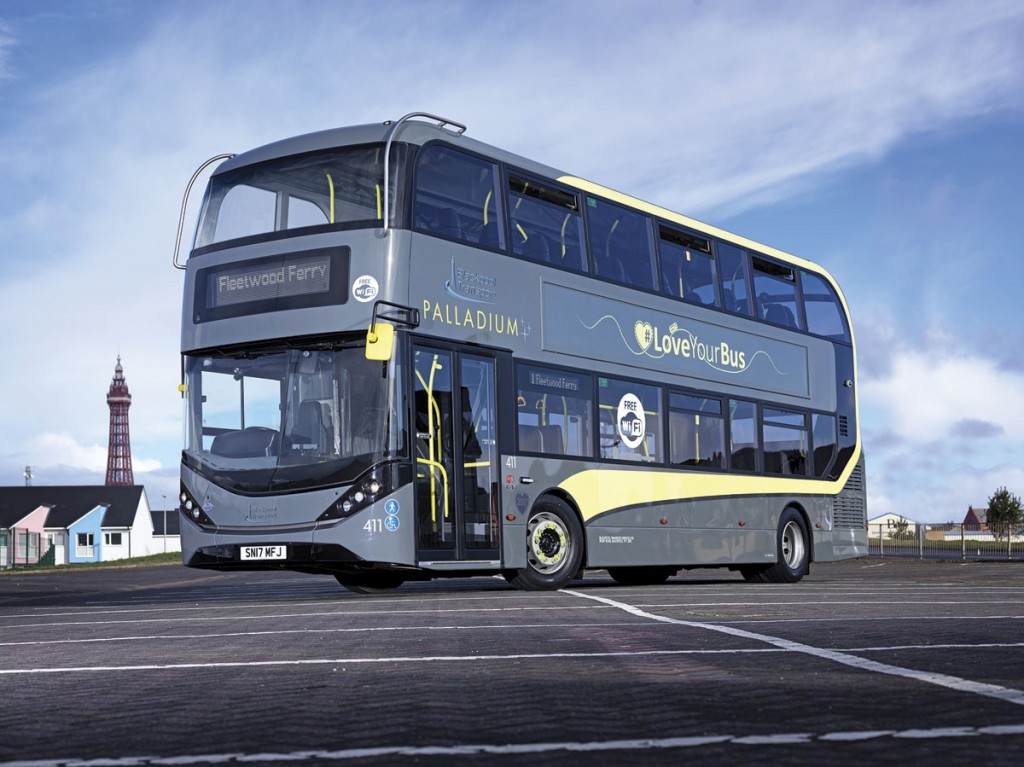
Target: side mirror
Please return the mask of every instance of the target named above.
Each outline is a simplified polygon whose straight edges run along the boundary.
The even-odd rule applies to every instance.
[[[386,323],[376,322],[368,329],[365,355],[368,360],[380,361],[387,361],[391,359],[394,345],[394,326]]]

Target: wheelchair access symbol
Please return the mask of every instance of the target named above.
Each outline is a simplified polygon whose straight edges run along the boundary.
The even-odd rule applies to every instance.
[[[385,503],[384,508],[387,515],[384,521],[385,528],[390,532],[394,532],[398,530],[400,526],[400,521],[397,515],[400,509],[400,503],[395,499],[390,499]]]

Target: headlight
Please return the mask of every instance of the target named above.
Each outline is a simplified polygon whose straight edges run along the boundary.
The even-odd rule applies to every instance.
[[[411,480],[411,471],[407,465],[395,463],[386,463],[375,467],[360,477],[334,502],[319,516],[318,521],[338,520],[351,515],[394,492],[402,485]],[[410,475],[404,479],[405,475]]]

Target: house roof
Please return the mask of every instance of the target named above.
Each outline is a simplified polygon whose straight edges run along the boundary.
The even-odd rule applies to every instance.
[[[143,485],[129,486],[14,486],[0,487],[0,527],[9,526],[40,506],[51,507],[45,525],[51,528],[66,528],[98,506],[106,506],[102,525],[108,527],[132,527],[144,490]]]
[[[180,518],[177,509],[170,509],[166,511],[160,510],[151,510],[151,515],[153,522],[153,535],[164,535],[164,520],[166,517],[167,529],[167,534],[173,536],[180,535]]]
[[[987,514],[988,510],[987,505],[981,505],[978,507],[970,506],[962,524],[967,525],[984,525],[987,521]]]

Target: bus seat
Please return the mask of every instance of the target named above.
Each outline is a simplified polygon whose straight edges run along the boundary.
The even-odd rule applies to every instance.
[[[519,438],[519,447],[521,451],[528,452],[540,453],[544,452],[543,447],[543,437],[540,428],[535,426],[521,424],[518,426]]]
[[[543,441],[544,452],[562,454],[566,452],[563,440],[562,426],[555,424],[552,424],[539,427]]]
[[[248,427],[242,430],[233,431],[215,436],[211,444],[210,452],[215,455],[231,458],[250,458],[276,455],[277,451],[279,434],[276,430],[264,427]]]
[[[464,239],[460,218],[454,209],[450,208],[442,208],[438,212],[436,221],[432,229],[439,234],[449,237],[460,239]]]
[[[492,220],[482,227],[479,243],[481,247],[496,249],[501,247],[499,232],[497,222]]]
[[[540,234],[534,234],[522,245],[522,255],[531,260],[544,263],[550,262],[552,252],[546,237]]]
[[[312,448],[317,448],[321,453],[334,452],[327,447],[332,447],[329,437],[332,431],[329,412],[325,413],[324,404],[317,400],[305,400],[300,403],[293,433],[293,442]]]
[[[765,320],[787,327],[796,327],[795,319],[791,310],[787,307],[777,304],[770,304],[766,307],[765,314]]]
[[[622,263],[620,259],[613,256],[598,258],[596,262],[597,272],[598,275],[621,283],[627,283],[625,271]]]

